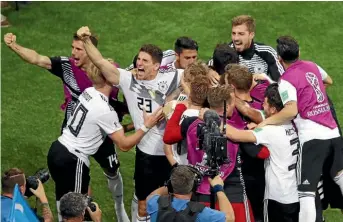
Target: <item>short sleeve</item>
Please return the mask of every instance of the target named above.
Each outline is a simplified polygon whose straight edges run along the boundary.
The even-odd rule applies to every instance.
[[[147,202],[147,213],[150,215],[157,212],[158,210],[158,200],[160,196],[156,194],[157,195],[153,195]]]
[[[318,68],[322,78],[322,80],[325,80],[328,76],[327,72],[322,68],[318,65],[316,64]]]
[[[291,101],[297,101],[297,92],[295,87],[287,81],[282,79],[279,84],[279,88],[278,88],[280,96],[284,105],[288,102]]]
[[[64,57],[58,56],[56,57],[50,57],[51,63],[51,69],[49,69],[50,72],[55,75],[61,78],[63,77],[63,73],[62,64],[70,61],[68,57]]]
[[[211,209],[212,208],[205,207],[202,212],[198,214],[197,222],[209,222],[207,221],[216,222],[225,222],[226,220],[226,216],[224,212],[219,211]]]
[[[120,72],[119,85],[114,85],[116,86],[120,86],[122,88],[129,88],[130,84],[131,84],[132,76],[133,76],[131,72],[120,68],[118,68],[119,72]]]
[[[115,111],[111,111],[98,117],[98,119],[97,123],[102,130],[108,135],[120,130],[123,128],[119,121],[117,113]]]
[[[270,143],[270,137],[271,139],[274,135],[275,137],[275,131],[273,132],[272,128],[269,126],[264,126],[266,127],[259,128],[255,128],[252,132],[254,135],[256,139],[256,145],[263,145],[268,146]]]

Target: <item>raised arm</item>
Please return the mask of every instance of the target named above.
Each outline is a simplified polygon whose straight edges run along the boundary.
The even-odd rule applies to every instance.
[[[11,49],[25,61],[31,64],[33,64],[46,69],[51,69],[51,61],[49,57],[38,54],[36,51],[23,47],[16,43],[16,37],[13,33],[8,33],[4,35],[4,41],[7,46]]]
[[[109,61],[108,60],[103,58],[103,57],[99,51],[92,43],[89,37],[91,36],[90,30],[87,26],[83,26],[77,31],[77,35],[81,38],[84,43],[85,49],[90,59],[94,64],[97,68],[99,68],[103,75],[106,79],[109,82],[113,85],[117,85],[119,84],[120,74],[119,70]]]

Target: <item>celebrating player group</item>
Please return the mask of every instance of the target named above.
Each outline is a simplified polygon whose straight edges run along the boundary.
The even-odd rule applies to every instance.
[[[286,222],[317,222],[324,221],[322,213],[327,207],[343,209],[343,141],[333,105],[325,90],[334,82],[325,70],[314,62],[301,60],[299,46],[292,36],[281,36],[276,39],[276,48],[255,42],[255,20],[246,14],[232,18],[231,41],[226,44],[218,44],[214,49],[212,58],[205,62],[198,59],[198,43],[190,37],[183,36],[177,39],[173,50],[162,51],[157,45],[143,44],[137,52],[133,52],[133,63],[124,70],[112,59],[103,57],[97,47],[98,41],[87,26],[80,27],[73,36],[71,56],[49,57],[19,45],[15,35],[10,32],[4,35],[6,45],[27,62],[43,68],[62,80],[66,100],[61,107],[66,113],[61,128],[61,135],[53,141],[47,155],[47,163],[51,176],[55,183],[55,193],[58,213],[60,199],[70,191],[90,195],[90,156],[94,157],[104,171],[113,200],[117,221],[123,222],[132,221],[169,221],[161,214],[188,211],[196,216],[186,221],[226,221],[249,222],[257,221]],[[173,193],[170,189],[165,195],[170,195],[171,207],[164,207],[162,199],[154,198],[156,194],[163,196],[160,189],[165,186],[177,169],[185,164],[203,176],[192,188],[191,195]],[[201,148],[199,126],[207,124],[210,117],[215,119],[225,141],[226,161],[209,164],[210,154]],[[131,220],[125,210],[123,199],[123,180],[119,170],[120,166],[125,167],[126,162],[120,163],[115,149],[126,152],[135,147],[134,191],[131,209]],[[121,124],[124,115],[131,115],[132,124],[125,125]],[[211,192],[216,193],[214,209],[210,210]],[[200,203],[208,207],[192,208],[188,201]],[[118,100],[119,91],[124,95],[124,102]],[[217,175],[207,174],[215,166]],[[221,198],[220,193],[227,197],[227,203]],[[59,221],[65,220],[59,214]],[[124,134],[133,131],[129,136]]]

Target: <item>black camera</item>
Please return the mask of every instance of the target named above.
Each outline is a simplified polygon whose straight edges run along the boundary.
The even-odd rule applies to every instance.
[[[221,121],[219,115],[214,111],[210,110],[205,112],[204,117],[204,123],[198,124],[197,129],[197,135],[199,143],[199,149],[205,151],[207,158],[206,163],[211,169],[209,172],[205,173],[211,176],[216,176],[219,172],[219,168],[222,164],[229,163],[230,160],[228,155],[227,148],[227,144],[228,140],[227,139],[220,130],[220,125]]]
[[[93,199],[89,196],[85,197],[87,198],[87,207],[89,207],[92,212],[95,212],[96,210],[96,206],[93,202],[92,204]],[[87,209],[86,209],[84,217],[84,221],[92,221],[92,220]]]
[[[30,187],[31,188],[35,190],[38,188],[39,182],[38,184],[38,179],[40,180],[42,184],[43,184],[48,181],[50,177],[49,171],[50,170],[42,168],[44,169],[39,169],[34,175],[30,176],[27,177],[26,182],[26,190],[25,195],[26,197],[30,197],[34,194],[30,191]]]

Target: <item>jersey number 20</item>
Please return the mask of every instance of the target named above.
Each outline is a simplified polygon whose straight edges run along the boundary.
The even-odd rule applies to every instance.
[[[83,105],[79,103],[72,115],[72,120],[68,126],[69,129],[72,134],[76,137],[77,137],[85,120],[86,116],[86,115],[88,112],[88,111]]]

